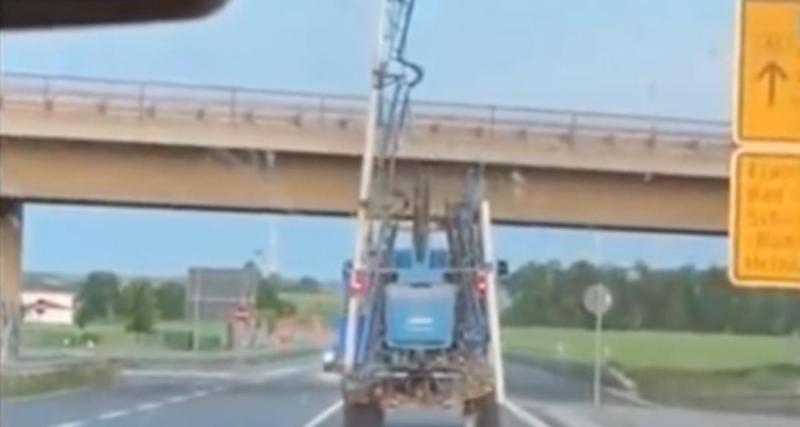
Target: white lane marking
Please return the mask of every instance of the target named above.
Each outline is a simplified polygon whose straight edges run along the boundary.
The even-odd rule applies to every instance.
[[[190,395],[191,398],[199,398],[207,396],[209,393],[209,391],[207,390],[198,390]]]
[[[342,400],[340,400],[324,410],[311,420],[306,423],[301,427],[317,427],[337,412],[343,407],[344,403]]]
[[[157,409],[163,406],[163,403],[159,402],[150,402],[142,404],[141,404],[136,407],[136,410],[141,411],[147,411]]]
[[[256,378],[256,383],[261,384],[268,382],[270,380],[283,377],[294,375],[308,370],[309,366],[289,366],[291,367],[281,368],[277,369],[260,373]]]
[[[529,412],[521,408],[506,398],[501,404],[518,419],[530,427],[553,427],[542,420]]]
[[[571,427],[603,427],[577,413],[574,409],[570,409],[557,405],[549,405],[543,408],[538,406],[538,411],[562,423]],[[537,407],[535,402],[521,400],[517,401],[524,407],[532,408]],[[517,409],[532,415],[529,411],[517,407]]]
[[[543,412],[562,423],[571,427],[603,427],[579,414],[575,409],[553,405],[541,410]]]
[[[191,396],[180,395],[176,395],[178,396],[173,396],[166,399],[166,402],[170,404],[174,404],[181,403],[187,401],[190,397]]]
[[[291,375],[307,371],[311,365],[303,365],[301,366],[292,366],[260,372],[255,375],[244,373],[238,374],[234,372],[214,372],[183,370],[122,370],[121,375],[129,377],[174,378],[187,378],[217,380],[246,380],[255,378],[255,382],[264,382],[270,379]]]
[[[229,372],[213,372],[193,371],[171,370],[123,370],[120,375],[131,377],[144,377],[167,378],[185,378],[208,379],[233,379],[234,375]]]
[[[98,420],[104,421],[118,418],[126,416],[130,414],[131,413],[127,410],[121,410],[117,411],[113,411],[104,413],[98,416]]]
[[[320,382],[334,384],[338,384],[340,380],[340,375],[333,373],[328,373],[319,371],[314,374],[316,380]]]
[[[68,422],[51,426],[54,427],[81,427],[86,425],[86,421],[74,421],[72,422]]]
[[[632,404],[652,409],[659,408],[659,405],[655,403],[642,398],[637,395],[633,393],[626,392],[611,388],[605,388],[604,391],[609,394],[617,398],[625,401]]]

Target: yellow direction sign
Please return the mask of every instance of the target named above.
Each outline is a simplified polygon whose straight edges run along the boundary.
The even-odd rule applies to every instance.
[[[777,149],[749,148],[740,150],[733,158],[732,170],[730,239],[732,246],[731,250],[730,273],[732,281],[739,286],[773,288],[787,288],[800,289],[800,148],[781,147]]]
[[[737,104],[734,123],[735,140],[740,144],[774,142],[800,144],[800,0],[742,0],[739,24],[737,88]]]

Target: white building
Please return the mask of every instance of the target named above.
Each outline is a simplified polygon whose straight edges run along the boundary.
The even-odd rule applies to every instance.
[[[62,324],[69,325],[73,324],[75,308],[75,293],[69,290],[61,288],[57,286],[36,284],[26,286],[21,295],[23,307],[25,307],[25,314],[24,321],[31,323],[56,324]]]

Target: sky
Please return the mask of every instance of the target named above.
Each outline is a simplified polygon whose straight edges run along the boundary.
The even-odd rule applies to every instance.
[[[426,79],[413,96],[429,99],[727,120],[730,111],[731,59],[735,0],[419,0],[411,36],[409,56],[426,67]],[[232,0],[221,13],[198,21],[140,26],[0,33],[0,66],[1,70],[131,79],[144,79],[342,93],[366,93],[377,18],[377,0]],[[129,274],[183,274],[190,265],[239,265],[258,250],[280,254],[275,264],[285,274],[337,277],[342,261],[352,252],[352,220],[253,215],[32,205],[26,207],[24,269],[79,273],[101,267]],[[592,259],[628,265],[640,258],[657,266],[724,264],[726,242],[722,239],[555,230],[532,228],[499,228],[497,236],[499,255],[517,265],[531,259]],[[267,251],[270,229],[275,230],[276,251]]]

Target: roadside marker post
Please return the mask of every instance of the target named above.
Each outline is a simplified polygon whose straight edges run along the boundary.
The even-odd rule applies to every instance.
[[[800,0],[740,0],[736,36],[733,133],[738,148],[731,160],[729,227],[729,276],[735,286],[762,289],[800,289]]]

